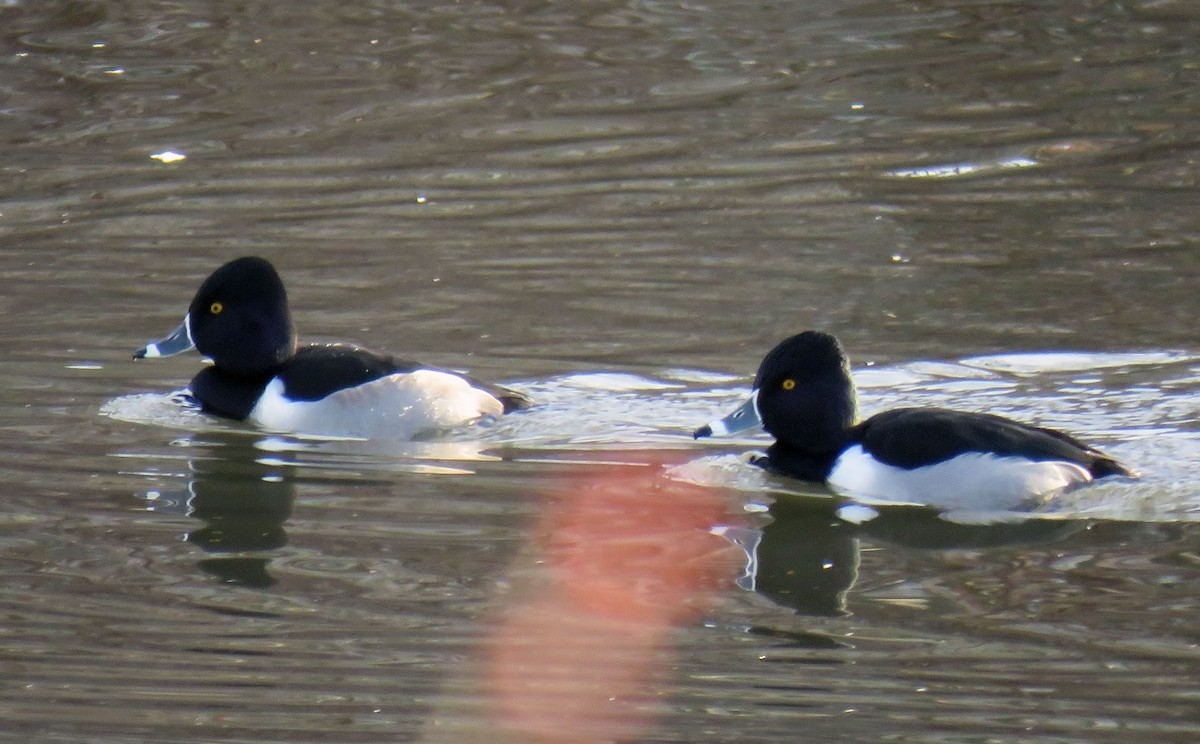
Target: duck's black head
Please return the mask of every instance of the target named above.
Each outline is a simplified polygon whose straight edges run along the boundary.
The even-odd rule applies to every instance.
[[[295,331],[290,316],[285,288],[273,266],[266,260],[255,257],[244,257],[232,261],[219,268],[203,282],[191,303],[187,318],[188,330],[198,352],[213,360],[217,368],[232,374],[247,376],[265,373],[291,357],[296,349]]]
[[[759,367],[754,384],[756,390],[758,411],[765,429],[782,443],[806,452],[821,453],[840,446],[848,429],[855,424],[857,416],[857,401],[848,360],[836,337],[817,331],[806,331],[783,341],[768,353]]]

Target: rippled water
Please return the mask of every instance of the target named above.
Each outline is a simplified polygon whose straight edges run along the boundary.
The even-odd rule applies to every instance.
[[[1200,562],[1200,347],[1195,326],[1200,234],[1195,203],[1200,16],[1189,2],[640,3],[110,3],[0,2],[0,358],[5,374],[0,441],[0,737],[17,741],[1072,741],[1190,741],[1200,736],[1196,579]],[[1075,432],[1140,470],[1144,477],[1077,490],[1030,518],[881,507],[872,519],[838,520],[825,491],[767,477],[739,458],[764,438],[694,444],[687,432],[738,400],[764,351],[806,326],[835,331],[851,352],[865,413],[914,402],[993,411]],[[540,407],[481,428],[417,443],[298,440],[208,420],[169,401],[198,368],[195,356],[133,363],[130,352],[176,325],[199,281],[223,260],[252,252],[274,260],[288,285],[300,334],[310,340],[347,339],[511,384],[537,397]]]

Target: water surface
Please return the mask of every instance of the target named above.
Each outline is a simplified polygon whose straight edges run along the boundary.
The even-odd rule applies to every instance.
[[[975,2],[663,3],[223,4],[14,2],[0,6],[0,355],[6,376],[0,433],[1,736],[16,741],[824,741],[1190,741],[1200,736],[1198,607],[1200,346],[1195,328],[1200,232],[1195,207],[1200,16],[1189,2],[979,4]],[[1072,431],[1142,471],[1143,479],[1081,489],[1034,516],[951,519],[924,510],[890,509],[857,524],[834,516],[828,492],[763,476],[738,458],[764,438],[694,444],[686,434],[742,397],[761,355],[783,337],[810,326],[836,332],[852,355],[865,413],[912,402],[992,411]],[[274,260],[287,283],[302,338],[350,340],[521,387],[543,404],[527,414],[420,443],[312,442],[191,416],[165,400],[198,369],[196,356],[133,363],[131,351],[176,326],[198,282],[224,260],[253,252]]]

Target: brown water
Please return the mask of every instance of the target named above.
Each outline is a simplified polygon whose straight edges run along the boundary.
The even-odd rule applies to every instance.
[[[1197,159],[1200,155],[1200,13],[1191,2],[457,3],[116,3],[0,2],[0,354],[6,379],[0,416],[0,737],[14,741],[574,741],[1192,741],[1200,737],[1200,488]],[[857,527],[829,517],[824,493],[764,478],[735,457],[763,439],[693,445],[686,432],[738,400],[762,354],[781,337],[809,326],[837,332],[853,355],[867,412],[911,401],[1000,412],[1077,432],[1144,472],[1143,480],[1077,491],[1034,520],[948,519],[897,509]],[[303,337],[348,339],[516,385],[544,404],[531,413],[420,445],[300,442],[201,420],[164,400],[197,370],[196,356],[134,364],[130,352],[176,325],[200,279],[226,259],[253,252],[274,260],[287,282]]]

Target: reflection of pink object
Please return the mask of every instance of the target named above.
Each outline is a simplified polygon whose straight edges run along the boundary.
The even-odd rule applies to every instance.
[[[735,574],[738,557],[725,541],[709,532],[713,525],[730,521],[719,491],[664,479],[661,464],[583,467],[554,492],[534,535],[549,572],[527,597],[518,600],[504,615],[490,641],[488,682],[503,727],[535,741],[599,742],[635,736],[652,723],[659,682],[671,667],[670,631],[700,613],[715,591]]]
[[[504,728],[521,735],[514,740],[542,742],[606,742],[635,737],[652,723],[654,689],[670,659],[662,628],[614,619],[571,604],[559,594],[525,603],[508,613],[494,637],[489,679],[500,722]]]

